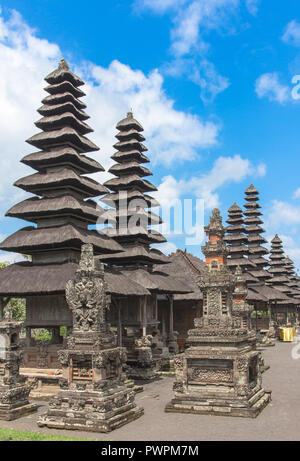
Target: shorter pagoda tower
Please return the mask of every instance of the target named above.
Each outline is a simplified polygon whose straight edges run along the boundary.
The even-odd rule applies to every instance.
[[[268,271],[271,275],[271,277],[269,281],[270,285],[285,294],[289,296],[292,291],[288,285],[290,281],[289,276],[289,271],[286,265],[286,259],[282,245],[282,241],[277,234],[276,234],[271,241],[270,259],[269,263],[270,267]]]
[[[195,328],[188,332],[188,347],[184,353],[176,356],[174,360],[176,379],[174,385],[175,397],[167,405],[164,411],[173,412],[249,417],[256,417],[269,401],[270,397],[261,387],[261,374],[259,365],[260,353],[255,350],[256,337],[254,331],[250,330],[250,318],[251,307],[245,302],[247,291],[240,266],[233,275],[227,266],[227,248],[223,240],[224,230],[219,210],[214,209],[208,226],[204,227],[209,240],[202,249],[206,259],[206,269],[199,278],[199,285],[204,297],[203,317],[194,319]]]
[[[264,257],[269,251],[262,245],[268,241],[260,235],[266,231],[259,225],[264,224],[261,218],[262,214],[259,210],[261,207],[259,204],[259,193],[252,183],[249,188],[245,192],[245,206],[244,215],[247,217],[244,219],[245,231],[248,235],[248,251],[249,249],[248,258],[257,267],[249,269],[250,274],[259,280],[263,284],[270,277],[264,267],[268,266],[268,262]]]
[[[294,262],[287,256],[285,260],[285,264],[287,272],[287,276],[289,280],[288,287],[292,289],[292,293],[293,297],[294,298],[298,300],[299,298],[299,305],[300,303],[300,285],[298,280],[297,277],[295,269]]]
[[[235,270],[239,265],[243,272],[247,269],[255,269],[256,265],[247,257],[249,251],[247,246],[248,238],[246,234],[242,209],[235,202],[228,210],[228,218],[226,222],[229,224],[225,229],[226,233],[224,240],[228,245],[228,254],[227,264],[234,274]]]
[[[126,382],[127,378],[123,370],[126,360],[126,348],[116,346],[116,336],[110,329],[107,319],[107,313],[110,303],[104,279],[104,266],[98,260],[95,265],[92,244],[82,245],[81,259],[74,278],[67,283],[66,290],[66,298],[73,315],[73,330],[68,340],[67,349],[59,351],[59,357],[63,370],[63,377],[60,382],[61,392],[50,401],[47,413],[38,419],[38,425],[61,429],[73,429],[98,432],[108,432],[126,424],[140,417],[143,413],[143,408],[137,408],[135,402],[135,392],[127,387]]]
[[[128,112],[127,117],[116,124],[118,132],[116,136],[118,141],[113,147],[118,150],[110,157],[116,162],[109,170],[115,177],[105,182],[104,186],[112,191],[101,199],[105,204],[110,205],[112,209],[103,214],[99,221],[112,217],[113,227],[107,227],[101,230],[122,245],[124,251],[110,255],[102,255],[100,259],[113,265],[126,267],[135,266],[151,267],[155,264],[164,264],[169,262],[166,256],[158,250],[151,248],[151,244],[156,244],[166,242],[165,238],[150,227],[162,223],[161,217],[152,212],[151,208],[159,206],[158,202],[148,194],[157,190],[153,184],[144,177],[152,176],[152,172],[143,165],[150,162],[149,158],[144,153],[148,150],[142,142],[146,140],[142,134],[143,128],[139,122],[134,118],[132,112]]]
[[[12,319],[11,309],[7,307],[7,318],[3,318],[3,310],[1,307],[0,318],[0,406],[0,420],[5,420],[9,421],[22,417],[31,413],[37,411],[37,405],[29,402],[28,400],[31,387],[25,383],[25,378],[19,374],[19,366],[21,361],[22,355],[20,348],[20,332],[22,323]]]

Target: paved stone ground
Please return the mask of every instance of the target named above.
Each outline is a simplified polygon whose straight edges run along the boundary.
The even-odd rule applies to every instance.
[[[277,343],[275,347],[263,349],[263,354],[266,364],[270,364],[270,369],[263,374],[263,384],[265,389],[272,389],[272,401],[256,419],[180,414],[170,414],[164,412],[164,406],[171,399],[173,378],[165,378],[144,386],[144,392],[137,394],[136,401],[139,406],[143,406],[145,410],[145,415],[128,425],[107,434],[100,434],[72,431],[61,431],[38,428],[36,422],[37,414],[28,416],[12,422],[0,421],[0,427],[12,428],[20,430],[45,432],[76,437],[82,437],[106,440],[131,441],[142,440],[149,441],[153,440],[161,441],[248,440],[283,440],[287,441],[300,440],[300,358],[296,360],[292,359],[291,350],[295,345],[291,343]],[[45,403],[40,402],[39,414],[45,411]]]

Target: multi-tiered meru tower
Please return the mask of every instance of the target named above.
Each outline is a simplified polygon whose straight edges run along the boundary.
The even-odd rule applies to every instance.
[[[225,230],[227,235],[224,237],[224,241],[228,244],[228,255],[227,264],[230,269],[234,272],[239,265],[243,272],[247,269],[251,270],[256,267],[255,265],[247,256],[249,252],[247,245],[248,239],[245,228],[244,223],[243,213],[241,208],[235,203],[228,209],[228,217],[227,221],[228,225]],[[253,278],[254,281],[258,279]]]
[[[289,295],[291,291],[289,287],[289,272],[286,266],[286,258],[282,246],[282,241],[277,234],[271,241],[270,259],[269,263],[270,267],[268,271],[271,275],[269,282],[272,286],[284,294]]]
[[[251,184],[249,188],[245,192],[245,206],[244,215],[247,217],[244,219],[245,231],[248,235],[248,251],[249,249],[248,258],[257,267],[249,269],[250,274],[259,280],[262,284],[270,277],[264,268],[268,265],[268,261],[264,257],[264,255],[268,254],[268,250],[261,245],[268,242],[260,234],[266,231],[259,225],[263,223],[261,218],[262,214],[259,210],[261,207],[258,202],[259,200],[259,191]]]
[[[36,170],[35,173],[15,181],[15,186],[35,195],[10,208],[6,215],[29,221],[33,226],[23,228],[6,238],[0,245],[0,249],[32,256],[32,262],[25,262],[11,265],[1,271],[0,290],[1,296],[17,296],[26,298],[26,319],[28,346],[30,342],[30,329],[36,327],[53,328],[57,337],[59,326],[72,326],[71,313],[67,307],[64,294],[66,281],[73,276],[80,258],[81,244],[92,243],[96,254],[104,254],[121,251],[120,244],[100,234],[95,230],[88,229],[88,225],[96,223],[99,213],[96,202],[91,199],[107,192],[106,188],[85,175],[104,170],[100,163],[83,154],[100,149],[85,136],[93,131],[86,123],[88,116],[84,111],[86,105],[78,99],[85,95],[80,88],[85,83],[70,70],[65,60],[62,60],[57,69],[45,78],[48,85],[45,89],[49,95],[42,100],[43,105],[37,110],[43,117],[35,123],[42,131],[26,141],[40,150],[24,157],[22,162]],[[41,366],[50,366],[47,356],[44,363],[37,363]]]
[[[269,397],[261,387],[261,375],[259,365],[260,353],[255,350],[256,337],[254,332],[250,330],[250,315],[251,309],[245,301],[247,291],[240,267],[237,267],[234,276],[227,266],[227,249],[223,240],[224,230],[219,210],[214,209],[209,224],[205,229],[209,240],[202,249],[206,259],[206,269],[199,279],[199,286],[203,293],[204,300],[203,309],[203,317],[194,319],[195,328],[188,332],[188,347],[184,353],[176,356],[174,361],[176,374],[176,380],[174,384],[175,397],[166,407],[166,411],[175,412],[250,417],[256,417],[269,401]]]
[[[114,146],[117,150],[111,158],[116,162],[108,171],[117,177],[107,181],[104,185],[112,191],[102,198],[103,202],[113,207],[112,211],[108,212],[103,216],[115,218],[115,226],[106,229],[106,233],[123,246],[124,252],[101,258],[106,262],[120,266],[134,266],[138,265],[149,266],[168,262],[167,258],[158,250],[149,248],[151,244],[165,242],[166,240],[162,235],[151,229],[151,225],[156,225],[162,222],[161,218],[148,209],[159,206],[158,202],[147,194],[157,190],[145,177],[152,175],[151,171],[142,165],[151,161],[144,153],[147,149],[142,143],[145,139],[141,133],[143,129],[139,122],[133,118],[133,113],[129,112],[126,118],[120,121],[116,127],[119,132],[115,137],[119,140]]]

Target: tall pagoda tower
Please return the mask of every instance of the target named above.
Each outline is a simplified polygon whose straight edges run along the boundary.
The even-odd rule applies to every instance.
[[[99,213],[96,202],[91,199],[107,192],[106,188],[85,175],[103,170],[103,166],[84,154],[100,149],[85,136],[93,130],[85,123],[89,117],[83,110],[87,107],[80,99],[84,94],[80,87],[85,83],[70,70],[64,58],[57,68],[45,78],[48,85],[45,89],[48,94],[43,100],[38,112],[42,117],[35,124],[41,131],[26,141],[39,150],[24,157],[21,161],[37,171],[14,182],[16,186],[34,195],[12,207],[5,215],[18,218],[32,222],[32,226],[24,227],[8,237],[0,244],[0,249],[32,256],[30,261],[11,265],[1,271],[0,278],[0,296],[17,296],[26,298],[26,325],[28,329],[40,327],[46,328],[51,327],[57,332],[60,325],[72,326],[72,318],[65,299],[65,282],[73,276],[80,258],[81,246],[89,243],[93,245],[95,254],[104,254],[121,251],[120,244],[87,227],[96,223]],[[28,332],[28,345],[32,341]]]
[[[112,191],[103,197],[102,201],[114,209],[105,213],[103,217],[113,217],[115,225],[102,230],[123,246],[123,252],[112,255],[103,256],[101,259],[112,264],[120,266],[151,266],[168,262],[167,258],[158,250],[149,248],[151,244],[165,242],[166,240],[161,234],[151,229],[151,225],[156,225],[162,222],[161,218],[148,208],[160,206],[158,202],[148,194],[157,190],[153,184],[144,178],[152,175],[151,171],[142,164],[151,162],[144,152],[148,150],[142,142],[146,139],[142,134],[143,128],[138,121],[134,119],[132,112],[128,112],[126,118],[120,121],[116,127],[118,131],[116,137],[118,141],[113,147],[118,150],[110,157],[116,162],[108,171],[116,176],[103,184]]]
[[[224,240],[228,246],[228,252],[227,265],[234,273],[239,265],[243,272],[247,269],[251,270],[256,268],[255,263],[250,260],[247,256],[249,252],[247,245],[248,239],[245,228],[244,223],[243,213],[241,208],[235,202],[228,210],[228,217],[227,221],[228,225],[225,229],[225,233]],[[257,281],[255,278],[250,276],[252,280]]]
[[[249,249],[248,258],[257,267],[249,269],[250,274],[257,278],[261,282],[263,282],[269,278],[269,274],[263,269],[268,265],[268,261],[264,257],[264,255],[268,254],[268,250],[264,247],[262,245],[267,242],[265,238],[260,235],[266,231],[259,225],[264,223],[260,217],[263,214],[259,211],[261,207],[258,202],[259,200],[259,191],[251,184],[249,188],[245,192],[245,197],[244,214],[246,217],[244,220],[244,224],[246,225],[245,230],[248,235],[248,251]]]
[[[79,98],[85,95],[80,88],[84,83],[81,79],[71,72],[64,58],[56,70],[44,78],[49,85],[45,89],[49,95],[42,100],[43,105],[37,110],[43,117],[34,124],[43,131],[28,139],[27,142],[40,150],[24,157],[21,161],[38,172],[17,180],[14,185],[35,196],[13,206],[6,214],[6,216],[21,218],[37,225],[21,229],[3,241],[0,246],[2,250],[11,251],[31,255],[33,263],[47,263],[71,261],[79,262],[81,245],[85,243],[92,243],[96,254],[109,253],[120,249],[114,242],[102,237],[94,230],[88,230],[88,225],[96,223],[99,213],[96,202],[91,199],[107,192],[106,188],[84,174],[103,171],[103,167],[96,161],[83,154],[100,149],[84,135],[93,131],[85,122],[89,117],[83,110],[87,107]]]

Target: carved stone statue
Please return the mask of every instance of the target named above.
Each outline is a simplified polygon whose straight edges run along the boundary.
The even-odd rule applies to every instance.
[[[38,425],[66,429],[76,429],[100,432],[108,432],[129,422],[143,415],[143,409],[137,408],[134,401],[135,393],[126,386],[127,377],[123,370],[126,360],[126,348],[116,346],[117,341],[114,333],[110,330],[106,314],[110,304],[110,298],[106,293],[107,289],[104,279],[104,268],[103,264],[95,265],[92,245],[88,244],[82,246],[81,260],[73,280],[67,282],[66,289],[66,296],[67,302],[73,314],[73,331],[67,342],[67,349],[59,351],[59,359],[63,369],[63,376],[60,383],[61,391],[50,403],[47,413],[38,419]]]
[[[25,378],[19,374],[19,367],[22,356],[20,349],[20,344],[19,335],[22,323],[12,319],[12,311],[8,309],[9,315],[0,322],[0,419],[5,420],[13,420],[33,412],[37,410],[37,405],[30,403],[28,399],[31,387],[25,384]]]

